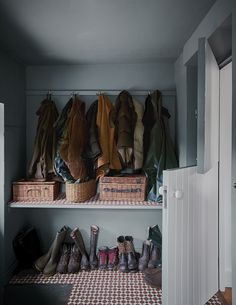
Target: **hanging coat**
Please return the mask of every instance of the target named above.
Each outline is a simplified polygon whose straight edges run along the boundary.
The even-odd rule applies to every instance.
[[[151,100],[153,107],[156,120],[151,132],[150,139],[150,146],[148,150],[146,160],[143,168],[148,178],[147,189],[147,199],[152,201],[156,201],[160,202],[162,199],[159,193],[159,188],[162,184],[163,180],[163,170],[167,169],[176,168],[178,165],[173,145],[168,131],[168,127],[165,122],[162,112],[161,97],[161,92],[157,90],[151,96]]]
[[[133,102],[135,110],[137,117],[134,133],[134,169],[137,170],[141,169],[143,166],[143,141],[144,127],[142,121],[144,111],[143,106],[141,103],[134,99]]]
[[[60,153],[61,157],[64,161],[69,169],[70,173],[75,180],[79,179],[81,183],[82,182],[87,179],[87,174],[86,163],[84,159],[83,160],[83,155],[85,150],[87,138],[87,124],[85,116],[85,104],[76,97],[73,102],[70,112],[65,125],[64,133],[63,137],[63,141],[60,147]]]
[[[41,104],[36,114],[39,116],[37,129],[32,158],[29,166],[28,173],[29,178],[33,178],[39,180],[44,181],[50,178],[54,173],[54,165],[55,147],[55,130],[53,126],[58,116],[58,112],[55,103],[51,100],[46,99],[41,102]]]
[[[63,160],[60,155],[60,147],[63,141],[63,136],[65,125],[73,103],[73,99],[71,98],[62,110],[57,120],[54,125],[56,132],[56,154],[54,160],[54,167],[55,171],[59,177],[60,177],[65,181],[73,181],[74,179],[71,175],[69,170],[66,164]]]
[[[98,132],[99,143],[102,151],[101,156],[98,157],[97,164],[97,173],[96,175],[97,179],[107,174],[110,169],[117,170],[121,170],[121,165],[117,151],[117,147],[116,147],[114,135],[115,135],[115,127],[113,122],[110,117],[110,114],[113,108],[113,107],[108,97],[104,95],[99,95],[98,102],[97,122]]]
[[[87,143],[84,156],[87,162],[87,168],[89,177],[94,178],[96,177],[97,160],[98,158],[101,154],[101,148],[99,143],[98,132],[98,127],[96,122],[97,118],[98,106],[98,100],[96,100],[96,101],[92,103],[88,110],[86,114],[86,118],[88,126],[88,136]]]
[[[132,97],[128,92],[124,90],[118,96],[115,103],[115,108],[112,114],[112,118],[115,125],[116,131],[116,139],[118,151],[122,164],[123,168],[133,168],[133,161],[134,139],[134,131],[136,123],[137,117],[133,103]]]
[[[154,110],[153,105],[151,101],[152,99],[150,94],[149,93],[145,101],[145,108],[142,121],[144,126],[143,143],[143,158],[144,162],[145,162],[148,150],[149,150],[150,145],[150,141],[151,131],[155,123],[156,119]]]

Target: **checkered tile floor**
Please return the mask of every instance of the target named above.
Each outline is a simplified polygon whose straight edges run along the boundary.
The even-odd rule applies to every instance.
[[[144,283],[142,273],[122,273],[114,271],[109,271],[105,272],[99,271],[92,271],[90,272],[80,272],[76,274],[69,274],[63,275],[57,274],[51,277],[46,277],[42,274],[20,275],[16,275],[11,279],[10,284],[72,284],[73,286],[67,305],[119,305],[161,305],[161,290],[152,288]],[[216,295],[206,305],[221,304]]]

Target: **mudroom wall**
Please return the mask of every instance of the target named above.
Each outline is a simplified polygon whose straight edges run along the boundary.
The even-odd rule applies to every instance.
[[[174,76],[174,67],[172,62],[163,63],[133,64],[108,64],[65,66],[29,66],[26,70],[27,115],[27,158],[29,162],[31,156],[37,121],[35,113],[44,96],[37,95],[37,90],[72,90],[80,89],[82,90],[120,90],[124,89],[131,90],[141,90],[146,89],[151,91],[157,89],[164,91],[175,91]],[[100,227],[99,246],[104,245],[111,246],[115,244],[117,235],[133,235],[137,250],[141,251],[142,241],[146,238],[147,226],[158,224],[161,226],[162,220],[161,210],[150,211],[146,210],[120,210],[72,209],[25,209],[27,220],[36,227],[43,243],[43,247],[46,248],[53,238],[57,230],[65,224],[71,227],[79,226],[85,239],[87,247],[89,246],[89,230],[91,224],[96,224]],[[175,116],[175,96],[163,96],[163,102]],[[63,107],[70,97],[70,92],[68,96],[52,96],[59,110]],[[93,96],[83,96],[83,92],[80,92],[81,99],[88,105],[96,99],[96,91]],[[145,96],[137,96],[137,99],[144,101]],[[175,126],[171,126],[173,135],[175,132]],[[111,101],[115,101],[115,96],[110,96]]]
[[[12,239],[24,223],[25,218],[23,213],[16,213],[18,212],[7,208],[7,203],[12,199],[11,188],[11,182],[24,176],[25,172],[26,154],[26,140],[25,123],[26,113],[25,90],[25,69],[24,65],[0,51],[0,102],[4,104],[4,140],[5,154],[4,159],[5,168],[1,175],[4,175],[4,200],[0,202],[0,213],[1,217],[0,228],[0,280],[2,285],[15,266],[15,259],[12,247]]]

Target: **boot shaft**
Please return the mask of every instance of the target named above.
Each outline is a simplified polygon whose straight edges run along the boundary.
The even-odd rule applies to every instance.
[[[120,254],[124,254],[126,253],[125,240],[124,236],[119,236],[117,239],[118,246],[119,252],[119,256]]]

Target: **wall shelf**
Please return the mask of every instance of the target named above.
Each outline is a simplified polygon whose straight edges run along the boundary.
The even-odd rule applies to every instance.
[[[15,201],[9,202],[9,207],[12,208],[49,208],[56,209],[54,208],[75,209],[136,209],[134,210],[162,209],[162,204],[155,202],[141,201],[135,202],[137,201],[105,201],[99,200],[98,195],[91,199],[85,202],[81,203],[74,203],[68,202],[65,198],[65,194],[61,194],[57,200],[45,202],[32,201],[26,202],[28,201]]]

